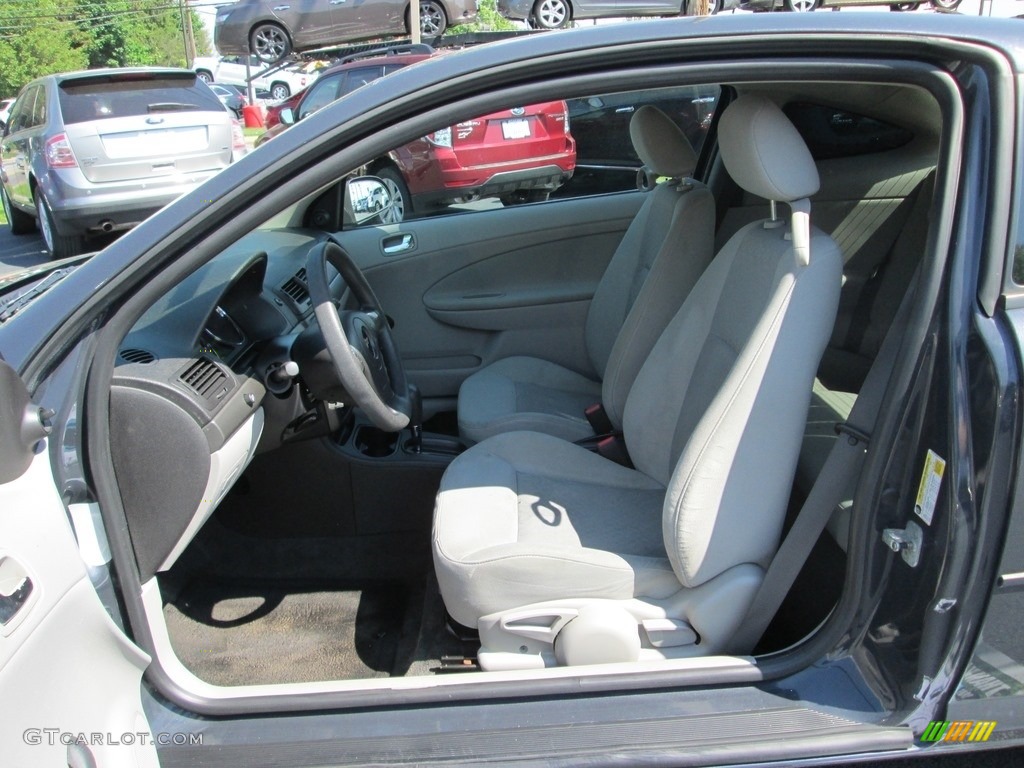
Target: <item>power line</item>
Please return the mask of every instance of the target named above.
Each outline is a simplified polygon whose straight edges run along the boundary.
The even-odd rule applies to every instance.
[[[32,18],[25,20],[18,24],[4,24],[0,20],[0,31],[18,33],[46,26],[45,20],[61,21],[76,25],[86,24],[132,16],[150,16],[170,12],[180,13],[181,9],[179,4],[173,0],[164,0],[161,4],[130,9],[112,10],[97,15],[77,10],[53,14],[34,14]],[[215,2],[199,3],[194,2],[189,4],[190,9],[205,7],[216,7],[224,4]],[[0,7],[0,18],[2,18],[4,8]],[[27,3],[34,0],[22,0]]]

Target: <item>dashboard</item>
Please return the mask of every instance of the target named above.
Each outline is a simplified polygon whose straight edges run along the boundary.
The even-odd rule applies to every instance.
[[[320,231],[285,228],[254,231],[198,269],[150,307],[121,342],[110,395],[112,456],[126,512],[132,520],[133,547],[143,577],[170,568],[257,452],[279,446],[283,427],[306,410],[299,391],[286,378],[283,386],[270,374],[288,360],[292,341],[315,322],[306,279],[305,263],[310,250],[327,236]],[[336,300],[342,302],[345,285],[336,273],[330,284]]]

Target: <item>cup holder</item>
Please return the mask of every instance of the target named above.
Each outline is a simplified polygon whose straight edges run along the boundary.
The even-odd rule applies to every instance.
[[[356,431],[354,445],[361,454],[373,458],[381,458],[389,456],[395,453],[399,440],[399,433],[386,432],[375,427],[361,426]]]

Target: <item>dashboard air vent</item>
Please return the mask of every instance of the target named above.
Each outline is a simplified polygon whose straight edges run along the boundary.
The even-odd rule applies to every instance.
[[[201,358],[188,365],[179,376],[179,380],[189,389],[201,397],[206,404],[211,407],[217,406],[232,388],[232,384],[225,373],[217,364],[206,358]]]
[[[309,304],[310,298],[307,286],[307,274],[305,268],[302,268],[282,286],[282,291],[292,299],[299,307],[304,308]]]
[[[156,361],[156,356],[147,350],[136,348],[127,348],[120,351],[120,358],[126,362],[134,364],[150,364]]]

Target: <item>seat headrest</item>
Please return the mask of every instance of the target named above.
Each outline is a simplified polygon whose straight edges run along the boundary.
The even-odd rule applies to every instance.
[[[644,105],[635,112],[630,122],[630,134],[633,146],[642,162],[656,175],[683,179],[691,176],[696,166],[697,156],[683,132],[666,114],[659,109],[650,105]]]
[[[794,126],[775,103],[760,95],[742,95],[726,108],[719,122],[719,142],[722,159],[730,175],[737,184],[748,192],[773,201],[790,202],[809,197],[819,190],[820,181],[816,166],[806,145]]]

